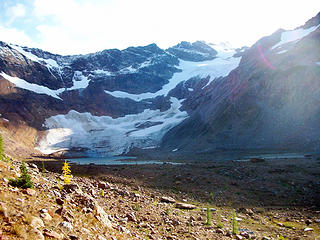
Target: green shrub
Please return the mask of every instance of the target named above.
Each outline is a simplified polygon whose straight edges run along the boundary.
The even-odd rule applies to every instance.
[[[233,234],[237,234],[239,233],[238,224],[238,220],[237,222],[235,210],[233,210],[232,215],[232,232]]]
[[[207,208],[206,212],[207,210],[207,216],[206,225],[210,226],[212,224],[211,215],[211,210],[209,206],[208,204]]]
[[[3,146],[3,140],[1,134],[0,135],[0,160],[2,161],[4,156],[3,151],[4,153]]]
[[[11,179],[9,180],[9,184],[15,187],[18,187],[26,189],[27,188],[32,188],[33,186],[33,182],[31,181],[31,177],[28,173],[26,166],[27,165],[23,162],[20,167],[21,175],[21,176],[15,179]]]
[[[42,161],[42,173],[45,174],[45,170],[46,172],[44,161]]]

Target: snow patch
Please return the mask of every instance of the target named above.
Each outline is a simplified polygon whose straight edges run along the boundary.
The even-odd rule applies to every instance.
[[[192,91],[191,92],[195,90],[192,88],[188,88],[188,91]]]
[[[277,54],[282,54],[288,51],[289,50],[283,50],[276,53]]]
[[[151,60],[148,60],[140,64],[139,69],[147,67],[152,65],[151,62]]]
[[[175,152],[179,150],[178,148],[174,149],[173,148],[172,152]]]
[[[320,65],[320,62],[316,62],[317,65]]]
[[[283,32],[281,35],[281,40],[270,49],[272,50],[278,47],[287,43],[294,42],[296,42],[300,40],[311,33],[312,32],[316,30],[320,25],[316,26],[313,26],[307,29],[299,28],[295,30],[287,31]]]
[[[62,100],[58,95],[67,90],[67,91],[81,89],[86,88],[89,84],[90,80],[86,77],[79,71],[75,71],[73,78],[73,86],[70,88],[64,89],[66,88],[62,88],[55,90],[53,90],[47,87],[36,84],[30,83],[24,80],[17,77],[13,77],[6,74],[7,73],[1,72],[0,75],[3,77],[7,80],[16,85],[16,87],[24,89],[40,94],[45,94],[52,97]]]
[[[131,66],[128,67],[124,68],[119,71],[120,74],[130,74],[138,72],[139,71]]]
[[[143,147],[142,149],[146,150],[147,149],[154,149],[158,147],[159,146],[151,146],[147,147]]]
[[[90,80],[82,74],[83,73],[79,71],[75,71],[74,74],[72,81],[73,79],[73,85],[72,87],[67,89],[68,90],[74,90],[86,88],[89,84]]]
[[[100,69],[99,69],[92,71],[92,73],[100,75],[112,76],[113,74],[111,72]]]
[[[215,43],[209,43],[208,45],[210,46],[217,51],[217,57],[220,58],[224,58],[224,59],[232,57],[236,52],[234,48],[232,48],[230,44],[227,42],[222,42],[217,44]]]
[[[145,109],[142,113],[128,115],[114,119],[108,116],[94,116],[89,113],[79,113],[73,110],[65,115],[57,115],[46,119],[44,126],[48,128],[47,135],[39,143],[37,149],[46,154],[74,147],[87,148],[93,153],[97,155],[117,155],[128,152],[132,147],[147,148],[158,146],[165,133],[188,117],[188,113],[179,110],[182,101],[171,96],[171,108],[165,111]],[[161,123],[142,129],[137,127],[151,122],[152,123]]]
[[[45,64],[47,68],[55,68],[60,69],[60,67],[58,63],[55,60],[51,59],[46,59],[40,58],[30,52],[26,51],[21,47],[16,45],[10,44],[11,47],[26,57],[35,62],[37,62],[41,64],[44,62],[47,64]]]
[[[1,72],[0,75],[6,79],[7,80],[16,85],[16,87],[24,89],[40,94],[45,94],[58,99],[61,100],[62,100],[58,95],[64,91],[66,89],[62,88],[55,90],[50,89],[47,87],[31,83],[17,77],[14,77],[10,76],[3,72]]]
[[[177,86],[181,82],[188,80],[193,77],[205,77],[210,76],[210,80],[206,86],[210,84],[212,80],[218,77],[225,77],[234,69],[240,64],[241,57],[235,58],[226,54],[227,58],[221,58],[219,57],[212,60],[200,62],[195,62],[180,60],[179,67],[182,71],[174,74],[167,84],[163,86],[160,90],[154,93],[149,92],[145,93],[137,94],[133,94],[121,91],[109,91],[105,90],[105,94],[106,93],[115,97],[120,98],[127,98],[131,99],[135,101],[141,101],[147,99],[154,98],[158,96],[167,96],[169,92]]]

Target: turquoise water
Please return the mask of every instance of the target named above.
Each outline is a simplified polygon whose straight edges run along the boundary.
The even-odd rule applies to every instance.
[[[158,161],[137,161],[136,157],[118,156],[113,156],[111,157],[102,157],[96,158],[92,157],[88,158],[81,158],[69,159],[65,159],[69,162],[84,165],[88,164],[93,163],[97,165],[132,165],[151,164],[164,164],[164,162]],[[174,164],[178,164],[176,163],[167,162],[165,163]]]

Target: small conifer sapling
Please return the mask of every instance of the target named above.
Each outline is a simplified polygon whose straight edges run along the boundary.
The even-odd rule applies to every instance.
[[[31,181],[31,177],[28,173],[27,168],[25,163],[23,162],[20,167],[21,176],[15,179],[11,179],[9,180],[9,184],[15,187],[18,187],[26,189],[27,188],[32,188],[33,186],[33,182]]]
[[[65,160],[64,164],[62,168],[63,173],[64,177],[64,184],[70,184],[71,182],[71,170],[69,165],[67,161]]]

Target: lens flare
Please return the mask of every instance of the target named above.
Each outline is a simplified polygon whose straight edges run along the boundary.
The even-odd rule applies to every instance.
[[[262,60],[263,60],[267,67],[269,67],[269,68],[274,70],[276,69],[266,58],[263,53],[261,49],[260,44],[257,45],[259,46],[257,46],[259,54]]]

